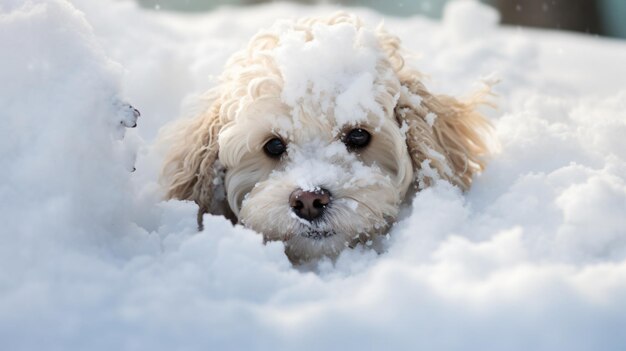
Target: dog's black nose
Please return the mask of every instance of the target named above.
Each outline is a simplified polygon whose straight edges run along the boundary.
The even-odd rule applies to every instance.
[[[331,201],[331,196],[328,190],[321,188],[319,188],[313,191],[305,191],[301,189],[297,189],[291,193],[289,200],[290,205],[295,214],[301,218],[311,221],[321,216]]]

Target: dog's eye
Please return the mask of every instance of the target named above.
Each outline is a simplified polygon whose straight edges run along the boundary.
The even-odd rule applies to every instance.
[[[366,130],[359,128],[354,129],[347,133],[344,139],[344,143],[351,149],[357,149],[366,147],[370,143],[371,135]]]
[[[274,138],[270,140],[264,145],[264,150],[267,155],[273,158],[277,158],[281,156],[286,150],[286,146],[283,142],[283,141],[278,138]]]

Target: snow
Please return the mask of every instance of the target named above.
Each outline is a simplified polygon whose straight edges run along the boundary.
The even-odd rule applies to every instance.
[[[382,108],[375,102],[375,92],[374,78],[377,74],[376,65],[378,58],[377,43],[374,32],[368,28],[355,29],[351,24],[327,25],[320,24],[314,25],[312,30],[313,40],[307,40],[303,31],[290,31],[285,23],[279,23],[278,30],[280,43],[276,51],[275,58],[284,80],[283,101],[292,108],[293,114],[300,110],[297,107],[307,103],[303,99],[310,99],[316,103],[309,102],[310,106],[320,104],[322,113],[326,112],[330,106],[334,106],[334,116],[338,125],[355,124],[366,119],[368,110],[382,118],[383,114]]]
[[[431,127],[433,126],[436,119],[437,119],[437,115],[431,112],[428,112],[425,117],[425,119],[428,125]]]
[[[481,77],[498,77],[501,82],[494,87],[499,110],[485,110],[495,124],[502,148],[466,195],[443,181],[420,192],[383,244],[384,254],[362,247],[344,251],[335,263],[325,260],[309,267],[294,268],[285,257],[281,243],[262,244],[261,236],[218,217],[205,217],[205,232],[196,233],[195,205],[177,201],[161,202],[157,178],[162,150],[155,143],[158,129],[177,116],[194,114],[194,99],[213,84],[227,58],[261,28],[269,28],[276,19],[332,13],[336,6],[305,7],[280,3],[244,9],[225,8],[203,15],[184,15],[142,10],[132,3],[83,0],[1,0],[0,5],[0,166],[0,348],[4,350],[267,349],[589,350],[622,350],[626,348],[626,210],[626,43],[571,34],[498,27],[492,10],[472,2],[456,2],[446,9],[442,23],[420,18],[384,18],[386,28],[402,37],[405,47],[421,55],[408,62],[428,75],[427,86],[438,92],[461,94],[472,91]],[[383,19],[382,15],[363,9],[353,9],[373,27]],[[122,127],[134,122],[127,100],[142,112],[135,130]],[[360,102],[363,86],[348,103]]]
[[[444,29],[455,41],[460,42],[475,40],[479,39],[484,35],[489,33],[499,22],[500,17],[498,11],[492,8],[487,7],[477,1],[457,1],[449,4],[444,8],[443,19]]]

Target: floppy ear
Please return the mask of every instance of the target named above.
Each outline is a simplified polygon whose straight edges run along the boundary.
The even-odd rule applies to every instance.
[[[220,104],[219,99],[213,98],[208,110],[191,119],[180,120],[167,128],[162,137],[169,148],[162,171],[161,180],[167,190],[166,199],[194,200],[199,207],[197,220],[199,230],[203,230],[202,219],[203,214],[208,213],[225,215],[232,219],[223,194],[218,194],[223,183],[224,170],[218,162],[218,136],[223,124],[220,119]]]
[[[428,186],[438,176],[449,181],[464,190],[469,190],[474,174],[483,170],[485,165],[484,157],[490,153],[489,140],[493,133],[492,126],[484,116],[477,111],[478,105],[487,103],[485,97],[489,92],[488,88],[467,101],[461,102],[452,97],[441,95],[436,96],[429,93],[419,79],[419,73],[405,68],[399,75],[402,87],[396,110],[396,117],[401,125],[406,124],[406,141],[420,187]]]

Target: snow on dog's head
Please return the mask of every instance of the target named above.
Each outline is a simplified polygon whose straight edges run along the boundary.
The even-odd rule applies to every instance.
[[[414,180],[421,189],[439,179],[444,179],[464,189],[469,187],[473,174],[483,169],[482,157],[489,151],[486,140],[490,133],[489,123],[474,109],[480,101],[480,95],[467,102],[429,93],[421,82],[419,73],[404,64],[399,40],[379,27],[374,30],[363,26],[358,18],[343,13],[327,18],[311,18],[293,22],[282,21],[256,35],[246,49],[233,55],[226,67],[219,85],[208,93],[209,109],[193,119],[178,121],[165,133],[171,144],[164,168],[164,176],[169,198],[194,200],[199,206],[199,225],[204,213],[222,214],[262,234],[266,240],[284,240],[287,254],[294,261],[337,255],[343,248],[360,241],[366,242],[387,231],[397,216],[399,207],[408,195]]]

